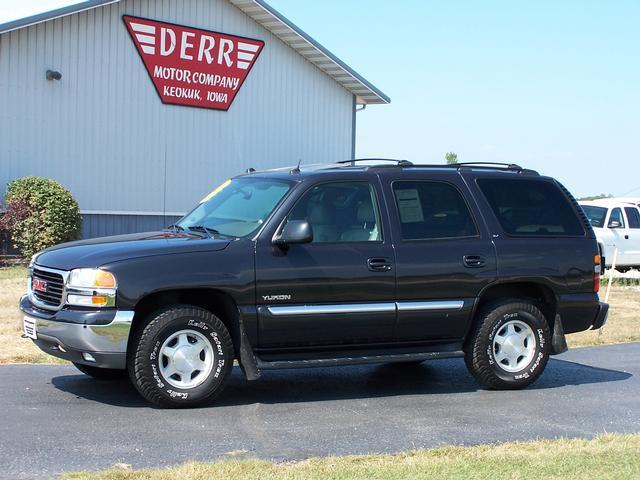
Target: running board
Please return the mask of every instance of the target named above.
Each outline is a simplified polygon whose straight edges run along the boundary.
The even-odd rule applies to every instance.
[[[451,351],[436,351],[403,353],[383,354],[361,355],[348,356],[342,354],[347,352],[336,352],[331,356],[316,358],[300,358],[296,359],[292,358],[274,358],[256,357],[258,369],[262,370],[279,369],[322,367],[383,363],[404,362],[415,362],[436,359],[464,357],[464,352],[460,350],[453,350]]]

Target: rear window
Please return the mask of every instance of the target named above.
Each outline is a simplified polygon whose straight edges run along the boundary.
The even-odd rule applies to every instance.
[[[550,182],[538,180],[520,179],[479,179],[478,184],[495,214],[503,229],[508,235],[531,236],[584,236],[584,227],[567,199],[557,186]]]
[[[581,206],[587,217],[593,227],[601,228],[604,227],[604,224],[608,209],[607,208],[589,205],[583,205]]]
[[[459,191],[453,186],[442,182],[422,181],[395,181],[393,186],[400,223],[403,240],[414,240],[452,238],[470,237],[478,235],[476,226],[464,200]]]

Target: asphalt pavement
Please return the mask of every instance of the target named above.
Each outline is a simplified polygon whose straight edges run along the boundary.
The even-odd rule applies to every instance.
[[[316,456],[391,452],[449,444],[470,444],[559,437],[590,437],[603,432],[640,433],[640,343],[577,349],[551,359],[543,376],[532,386],[522,391],[489,391],[481,389],[466,370],[462,359],[438,360],[417,365],[395,364],[265,372],[257,382],[246,382],[237,367],[225,392],[212,407],[188,410],[162,410],[145,403],[126,380],[97,381],[83,375],[71,366],[8,365],[0,367],[0,476],[7,478],[48,477],[64,471],[107,468],[117,463],[131,464],[134,468],[172,465],[192,460],[255,457],[278,460],[301,459]]]

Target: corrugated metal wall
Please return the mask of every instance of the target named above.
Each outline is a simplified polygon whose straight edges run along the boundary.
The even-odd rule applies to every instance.
[[[82,238],[89,238],[138,232],[151,231],[156,231],[164,228],[176,222],[181,217],[173,216],[156,215],[152,216],[146,215],[115,215],[93,214],[82,214]]]
[[[153,212],[184,212],[221,181],[250,167],[263,168],[293,164],[301,158],[304,164],[350,158],[352,154],[352,94],[225,0],[129,0],[0,35],[0,190],[9,180],[29,174],[53,178],[70,188],[83,210]],[[123,13],[265,40],[267,45],[228,112],[162,105],[121,18]],[[46,69],[61,71],[61,81],[46,81]],[[98,227],[91,223],[84,230],[94,232]]]

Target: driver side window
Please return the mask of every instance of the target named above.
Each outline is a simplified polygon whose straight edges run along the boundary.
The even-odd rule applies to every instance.
[[[344,183],[328,183],[315,186],[300,199],[289,216],[289,220],[305,220],[310,223],[313,233],[313,243],[357,242],[366,241],[382,241],[379,223],[379,216],[374,189],[369,183],[361,182],[346,182]]]
[[[610,228],[614,226],[613,222],[617,222],[619,228],[623,228],[625,227],[625,223],[623,217],[622,212],[620,208],[614,208],[611,213],[608,225],[609,229]]]

